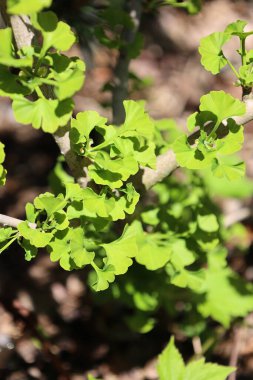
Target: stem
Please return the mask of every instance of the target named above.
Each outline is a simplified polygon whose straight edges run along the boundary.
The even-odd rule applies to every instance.
[[[245,57],[246,53],[245,44],[245,38],[244,38],[240,40],[241,52],[241,60],[243,66],[245,63]]]
[[[57,83],[53,80],[41,78],[41,81],[46,84],[52,86],[57,86]]]
[[[39,98],[45,99],[45,97],[41,90],[39,86],[38,85],[35,89],[36,92]]]
[[[6,249],[17,239],[17,235],[11,239],[2,247],[1,246],[0,253],[1,253]]]
[[[226,59],[228,64],[236,76],[238,78],[239,78],[239,74],[229,59],[225,57],[225,59]]]
[[[219,127],[220,125],[220,121],[218,120],[217,119],[216,123],[208,137],[207,139],[209,142],[211,138],[212,138]]]
[[[1,214],[0,215],[0,225],[14,227],[12,228],[17,228],[20,223],[24,221],[22,220],[5,215]],[[31,228],[36,229],[37,225],[34,223],[28,223]]]

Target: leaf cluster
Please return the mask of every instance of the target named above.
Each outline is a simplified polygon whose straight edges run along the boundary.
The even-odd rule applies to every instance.
[[[76,57],[68,57],[62,53],[70,48],[76,39],[74,34],[66,23],[58,20],[56,15],[50,11],[40,11],[43,7],[51,5],[51,1],[42,1],[36,0],[31,8],[26,1],[7,1],[8,12],[14,14],[29,14],[32,26],[35,32],[35,38],[42,41],[41,45],[35,44],[24,46],[19,51],[15,46],[13,33],[11,27],[0,30],[1,45],[0,50],[0,95],[10,97],[13,101],[12,105],[15,117],[18,122],[25,124],[31,124],[36,129],[41,128],[46,132],[54,133],[61,126],[66,125],[72,115],[73,107],[72,96],[83,86],[85,66],[83,61]]]

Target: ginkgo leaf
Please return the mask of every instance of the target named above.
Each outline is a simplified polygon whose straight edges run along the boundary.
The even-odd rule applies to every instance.
[[[143,234],[138,235],[138,251],[135,258],[138,263],[145,266],[149,270],[156,270],[165,266],[165,265],[170,259],[172,254],[172,250],[170,244],[165,244],[157,238],[155,234],[147,234],[143,233]]]
[[[213,74],[218,74],[223,67],[227,65],[227,60],[224,56],[222,50],[223,45],[231,38],[230,34],[222,32],[215,32],[205,37],[200,40],[199,52],[201,56],[201,63],[207,71],[209,71]]]
[[[114,272],[114,270],[113,266],[109,265],[110,266],[106,266],[102,269],[100,269],[94,262],[92,265],[95,270],[96,278],[92,283],[92,287],[95,291],[99,291],[106,290],[109,286],[110,283],[114,281],[115,277]]]
[[[197,360],[192,361],[186,366],[181,355],[179,351],[176,347],[174,341],[174,337],[171,337],[169,344],[167,346],[159,356],[157,370],[158,370],[159,380],[225,380],[229,374],[235,371],[235,368],[233,367],[224,366],[213,363],[206,363],[204,358]]]
[[[154,132],[154,123],[147,113],[145,111],[144,104],[140,103],[130,100],[125,100],[123,103],[124,105],[126,116],[124,124],[119,129],[118,135],[131,136],[140,135],[145,137],[149,140],[151,140],[153,136]]]
[[[223,253],[217,251],[209,254],[208,259],[209,266],[206,272],[205,299],[198,304],[198,311],[205,317],[210,316],[217,321],[224,325],[224,326],[228,328],[233,318],[245,316],[248,312],[252,311],[253,299],[251,284],[244,283],[240,277],[229,268],[225,266]],[[224,264],[222,266],[219,262],[219,257]]]
[[[23,56],[21,52],[20,53],[20,58],[16,58],[16,56],[13,50],[12,45],[12,29],[10,28],[6,28],[4,29],[0,29],[0,38],[1,42],[0,47],[0,64],[7,66],[19,68],[24,67],[32,67],[33,61],[33,60],[32,56]]]
[[[25,124],[31,124],[36,129],[42,128],[44,132],[54,133],[60,126],[66,125],[72,114],[73,107],[73,103],[71,99],[67,99],[63,101],[54,100],[50,99],[40,98],[35,101],[31,101],[25,98],[21,97],[16,97],[14,100],[12,105],[15,118],[18,122]]]
[[[82,88],[84,81],[84,77],[85,65],[83,61],[77,58],[77,59],[70,61],[69,67],[60,73],[55,73],[53,78],[56,82],[55,88],[54,90],[55,94],[59,100],[63,100],[71,97],[78,91]]]
[[[90,132],[97,126],[103,126],[107,123],[107,119],[101,116],[95,111],[85,111],[77,114],[76,117],[71,120],[70,140],[73,147],[77,153],[84,154],[83,147],[89,139]]]
[[[216,115],[219,123],[226,119],[230,117],[243,115],[246,111],[246,107],[245,103],[244,103],[223,91],[212,91],[208,94],[204,95],[200,98],[200,105],[199,109],[202,111],[208,111]]]
[[[46,7],[50,7],[52,2],[52,0],[34,0],[30,1],[24,0],[7,0],[7,12],[10,14],[19,14],[17,15],[24,14],[31,14],[39,11]]]
[[[30,92],[29,88],[24,85],[20,83],[20,79],[18,75],[16,75],[10,72],[9,68],[2,65],[0,65],[0,96],[7,96],[11,98],[17,94],[28,95]]]
[[[223,178],[224,177],[228,179],[230,181],[237,180],[241,178],[245,175],[245,163],[240,161],[241,162],[231,162],[223,159],[215,160],[213,163],[212,167],[212,171],[215,176],[219,178]]]
[[[60,21],[58,23],[58,19],[55,13],[51,11],[46,11],[35,14],[33,14],[31,18],[33,26],[37,29],[41,31],[43,38],[43,42],[41,52],[41,56],[44,56],[48,50],[52,47],[59,51],[65,51],[69,50],[74,43],[76,38],[69,25],[64,22]]]
[[[190,362],[186,367],[185,370],[185,374],[183,380],[226,380],[228,375],[235,371],[236,369],[237,368],[219,365],[215,363],[205,363],[205,359],[203,357],[202,359],[195,361]]]
[[[138,248],[136,240],[136,235],[137,233],[135,223],[133,225],[125,228],[120,238],[110,243],[100,245],[105,249],[107,255],[106,264],[114,266],[114,274],[118,275],[126,273],[129,267],[133,262],[132,258],[136,256],[138,252]]]
[[[64,198],[61,194],[56,197],[52,194],[50,193],[44,193],[34,199],[34,204],[37,209],[41,210],[45,210],[47,214],[49,217],[56,212],[63,209],[66,206],[66,202]]]
[[[187,135],[182,135],[174,142],[173,146],[173,150],[176,156],[177,163],[182,167],[186,167],[190,169],[203,169],[207,167],[211,166],[212,160],[216,155],[215,151],[206,151],[205,154],[199,150],[195,147],[190,145],[187,140]]]
[[[42,248],[47,246],[53,237],[52,233],[42,231],[38,229],[34,229],[30,227],[29,226],[27,222],[20,222],[18,226],[18,230],[23,237],[27,240],[34,246],[38,248]]]
[[[253,34],[253,32],[244,32],[244,29],[247,24],[247,22],[243,20],[236,20],[238,21],[229,24],[226,28],[224,32],[228,34],[234,35],[239,37],[240,38],[244,39],[248,36],[252,34]]]
[[[171,337],[170,342],[159,356],[158,359],[158,364],[157,369],[159,377],[160,380],[181,380],[184,378],[185,368],[184,362],[182,357],[180,353],[176,347],[175,346],[174,341],[174,337]]]

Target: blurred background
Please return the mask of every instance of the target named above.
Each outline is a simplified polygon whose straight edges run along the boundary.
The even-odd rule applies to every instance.
[[[169,339],[172,327],[162,313],[158,315],[159,323],[149,334],[140,334],[129,330],[123,319],[127,309],[93,296],[86,285],[86,273],[80,272],[67,273],[50,261],[47,255],[42,253],[32,262],[26,263],[20,247],[15,246],[1,256],[0,275],[0,379],[13,380],[39,379],[80,380],[89,372],[101,376],[106,380],[146,380],[156,379],[155,359]],[[223,31],[228,23],[241,19],[247,21],[249,30],[253,29],[253,1],[214,0],[205,2],[199,14],[189,16],[185,11],[167,6],[155,11],[145,11],[142,18],[140,29],[144,37],[144,46],[139,57],[132,60],[130,66],[129,97],[133,99],[146,99],[148,113],[156,119],[173,118],[181,128],[185,128],[185,121],[188,115],[196,110],[201,96],[213,89],[226,91],[240,99],[241,89],[232,85],[235,80],[230,70],[225,68],[220,75],[214,76],[204,70],[200,63],[198,48],[200,38],[215,31]],[[6,166],[8,173],[6,186],[0,189],[0,213],[23,219],[25,204],[39,194],[49,190],[48,179],[56,163],[59,152],[51,136],[15,122],[9,100],[0,98],[0,139],[6,146]],[[54,0],[53,9],[59,17],[69,23],[78,35],[78,42],[67,54],[83,57],[87,66],[86,80],[83,88],[75,97],[75,112],[86,110],[95,110],[112,120],[110,83],[113,77],[118,52],[101,45],[94,36],[94,28],[99,22],[99,12],[103,6],[103,1],[67,0]],[[231,224],[238,219],[244,221],[242,244],[247,256],[251,253],[253,231],[252,218],[253,170],[253,149],[252,126],[248,123],[242,156],[246,162],[248,179],[229,189],[222,188],[223,197],[216,199],[224,212],[226,223]],[[253,332],[251,328],[241,337],[240,352],[240,370],[238,379],[252,379],[253,369]],[[212,357],[222,363],[229,363],[237,331],[223,335]],[[232,259],[233,268],[250,280],[253,280],[253,260],[239,254]],[[231,52],[238,48],[235,39],[228,47],[227,54],[235,65],[239,56]],[[182,339],[183,352],[187,359],[192,353],[192,346]],[[221,192],[212,184],[214,198]]]

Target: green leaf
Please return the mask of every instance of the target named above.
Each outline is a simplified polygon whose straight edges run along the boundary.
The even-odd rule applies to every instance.
[[[24,67],[32,67],[33,61],[32,56],[27,56],[27,57],[20,52],[20,58],[16,58],[12,45],[12,32],[11,28],[6,28],[4,29],[0,29],[0,38],[1,42],[0,47],[0,64],[17,68]]]
[[[45,232],[38,229],[33,229],[29,226],[27,222],[21,222],[18,226],[18,230],[20,233],[22,237],[23,237],[30,242],[30,244],[38,248],[42,248],[47,246],[53,237],[52,233]]]
[[[225,267],[226,263],[224,263],[224,254],[219,251],[215,252],[211,252],[208,257],[209,267],[206,273],[206,279],[205,300],[204,300],[198,304],[198,309],[204,318],[210,316],[222,324],[226,327],[229,327],[232,320],[237,317],[242,317],[252,310],[253,301],[252,286],[243,281],[240,277],[229,268]]]
[[[177,349],[174,344],[174,337],[171,337],[170,342],[159,356],[158,359],[158,364],[157,369],[160,380],[183,380],[185,371],[185,367],[183,359],[181,355]],[[188,380],[194,380],[193,378]]]
[[[144,137],[148,139],[148,140],[152,140],[154,133],[154,122],[145,111],[144,104],[140,103],[130,100],[125,100],[123,103],[124,105],[126,116],[124,124],[119,129],[119,135],[124,136],[134,136],[139,135]]]
[[[88,264],[92,262],[94,258],[94,252],[88,252],[84,245],[85,239],[84,232],[80,226],[76,228],[71,228],[63,231],[59,231],[55,234],[54,238],[48,245],[48,250],[50,254],[50,259],[54,262],[59,261],[61,267],[68,271],[81,268]]]
[[[213,214],[205,214],[206,210],[203,210],[203,212],[200,212],[197,216],[198,225],[201,230],[208,232],[214,232],[218,231],[220,227],[216,216]]]
[[[66,99],[60,102],[56,100],[40,98],[33,102],[29,100],[22,97],[16,97],[12,105],[15,118],[18,122],[24,124],[31,124],[36,129],[42,128],[44,132],[54,133],[60,126],[66,125],[72,114],[73,107],[73,103],[71,99]]]
[[[106,266],[102,269],[100,269],[94,262],[92,265],[95,270],[96,278],[92,283],[92,287],[95,291],[99,291],[106,290],[109,286],[110,283],[114,281],[115,277],[114,273],[114,269],[113,266]]]
[[[84,232],[82,228],[74,228],[76,229],[72,229],[70,241],[70,256],[74,263],[77,268],[81,268],[88,264],[90,264],[93,260],[95,255],[94,252],[89,252],[85,249],[84,245],[85,235],[84,237]]]
[[[84,77],[85,65],[83,61],[77,58],[75,59],[73,58],[70,62],[69,66],[63,71],[59,73],[54,73],[53,79],[56,81],[56,86],[54,90],[55,94],[59,100],[63,100],[71,97],[78,91],[82,88],[84,81]]]
[[[200,102],[200,108],[199,106],[200,111],[208,111],[216,115],[218,123],[220,123],[224,120],[230,117],[243,115],[246,111],[246,107],[245,103],[244,103],[223,91],[211,91],[210,93],[201,97]]]
[[[158,359],[158,364],[157,368],[160,380],[225,380],[229,374],[235,371],[235,367],[228,367],[212,363],[206,363],[204,358],[190,362],[189,364],[185,365],[181,355],[176,347],[174,343],[174,337],[171,337],[169,344],[167,346],[159,356]]]
[[[156,320],[153,318],[147,318],[147,315],[143,313],[138,312],[133,315],[126,318],[125,319],[128,325],[132,330],[142,334],[148,333],[149,332],[154,328]]]
[[[61,194],[56,197],[52,194],[47,192],[47,193],[42,194],[35,198],[34,200],[34,204],[37,209],[41,210],[45,210],[49,218],[52,215],[56,212],[61,210],[66,206],[66,202],[64,198]]]
[[[205,363],[205,359],[203,357],[202,359],[195,361],[190,362],[186,367],[184,378],[186,380],[226,380],[228,375],[236,370],[236,368],[232,367],[228,367],[212,363]]]
[[[19,14],[17,15],[24,14],[31,14],[39,11],[46,7],[50,7],[52,3],[52,0],[32,0],[32,2],[27,0],[7,0],[7,12],[10,14]]]
[[[59,23],[57,17],[53,12],[50,11],[46,12],[42,12],[32,16],[32,23],[36,29],[40,30],[42,34],[43,38],[43,43],[40,55],[44,56],[48,50],[52,47],[59,51],[64,51],[69,50],[74,43],[76,39],[75,35],[71,30],[68,24],[61,21]]]
[[[224,56],[222,50],[223,45],[231,38],[230,34],[222,32],[215,32],[201,39],[200,42],[199,52],[201,56],[201,63],[207,71],[209,71],[214,75],[219,73],[223,67],[227,65],[227,60]]]
[[[70,188],[74,189],[73,185],[67,187],[68,191],[67,196],[72,197],[72,199],[77,199],[77,201],[73,201],[68,208],[67,213],[69,219],[73,219],[82,216],[94,217],[98,216],[104,218],[110,217],[110,213],[113,209],[115,205],[115,201],[112,197],[108,199],[103,195],[99,195],[94,192],[91,188],[79,189],[75,196],[70,193]]]
[[[203,152],[188,143],[188,139],[186,135],[182,135],[174,142],[173,146],[173,150],[176,156],[177,163],[182,167],[186,167],[190,169],[203,169],[211,166],[212,160],[216,155],[215,151],[206,151],[204,156]]]
[[[130,214],[130,215],[134,213],[137,202],[138,203],[140,196],[140,194],[136,192],[136,191],[131,183],[127,183],[126,188],[125,190],[121,189],[121,192],[125,192],[124,196],[120,196],[120,198],[115,198],[115,205],[113,209],[111,210],[110,215],[111,216],[113,221],[115,221],[119,219],[125,219],[125,214]]]
[[[225,158],[221,159],[215,160],[212,167],[212,171],[215,176],[216,177],[221,178],[225,178],[231,181],[237,180],[241,178],[245,175],[245,164],[244,162],[240,162],[239,163],[237,159],[235,163],[234,160],[225,160]]]
[[[30,261],[36,257],[38,252],[38,250],[35,246],[31,245],[30,241],[24,238],[24,239],[21,240],[23,241],[19,241],[20,246],[24,249],[25,253],[25,259],[26,261]]]
[[[71,120],[70,140],[73,148],[79,154],[84,154],[84,149],[86,145],[89,141],[89,136],[91,131],[97,126],[104,127],[108,119],[100,116],[96,111],[85,111],[77,114],[76,117]]]
[[[12,98],[17,94],[27,95],[30,91],[28,87],[27,87],[23,84],[20,83],[20,77],[10,72],[8,67],[7,67],[0,65],[0,96],[7,96],[11,98]]]
[[[2,243],[12,238],[14,230],[10,227],[1,227],[0,230],[0,243]]]
[[[234,35],[239,37],[240,39],[244,39],[248,36],[252,34],[253,34],[253,32],[244,32],[244,29],[247,24],[247,22],[243,20],[236,20],[238,21],[229,24],[226,28],[224,32],[228,34]]]
[[[100,244],[105,249],[107,257],[106,262],[107,265],[112,265],[114,268],[114,274],[118,275],[126,273],[128,269],[132,264],[133,262],[132,258],[136,256],[138,252],[138,248],[136,240],[136,227],[134,223],[132,226],[126,226],[120,238],[110,243],[106,244]]]
[[[165,265],[170,259],[172,254],[172,250],[170,245],[163,240],[159,234],[147,234],[143,232],[143,233],[138,236],[138,251],[136,257],[136,261],[140,264],[145,266],[149,270],[156,270],[165,266]]]
[[[109,154],[103,151],[99,151],[96,155],[94,164],[88,166],[88,172],[89,175],[97,184],[109,186],[112,189],[119,188],[123,185],[123,181],[125,181],[132,175],[136,174],[139,168],[137,163],[133,156],[129,156],[112,160],[109,155]]]

